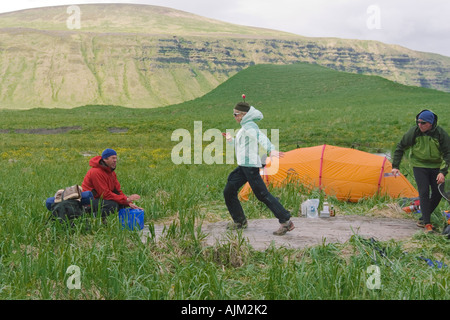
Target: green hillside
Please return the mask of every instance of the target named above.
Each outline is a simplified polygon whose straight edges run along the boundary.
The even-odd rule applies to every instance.
[[[404,84],[450,91],[450,57],[415,51],[395,45],[390,45],[378,42],[330,38],[310,38],[278,31],[231,24],[168,8],[146,5],[119,4],[80,5],[80,29],[69,28],[67,24],[74,12],[67,12],[68,6],[47,7],[0,14],[0,108],[20,109],[39,108],[73,108],[88,104],[105,105],[117,105],[136,108],[151,108],[176,104],[203,96],[234,75],[252,65],[265,64],[292,64],[303,62],[322,65],[335,70],[361,74],[377,75]]]
[[[265,65],[253,66],[239,73],[203,97],[171,108],[178,110],[184,116],[193,113],[197,115],[199,120],[224,128],[232,124],[231,109],[239,101],[242,93],[246,93],[246,101],[262,111],[266,118],[260,122],[262,127],[280,129],[281,144],[284,149],[293,149],[296,145],[305,146],[325,143],[358,148],[370,151],[386,150],[392,146],[392,142],[398,139],[403,130],[414,124],[415,115],[425,108],[430,108],[438,114],[442,126],[450,128],[450,117],[447,111],[450,104],[450,94],[434,90],[401,85],[377,76],[366,76],[334,71],[320,66],[307,64],[298,64],[285,66]]]
[[[70,111],[57,109],[50,112],[43,109],[18,112],[3,110],[0,129],[7,130],[19,129],[23,127],[44,128],[79,126],[88,131],[99,133],[111,127],[125,127],[130,129],[126,136],[136,133],[142,134],[150,132],[157,135],[161,141],[166,141],[163,147],[168,147],[171,132],[179,127],[193,130],[193,121],[202,121],[204,132],[208,128],[217,128],[221,130],[236,127],[232,114],[232,108],[240,100],[243,93],[247,96],[246,101],[262,111],[266,117],[259,126],[268,129],[280,129],[280,147],[285,150],[294,148],[298,145],[305,146],[325,143],[376,151],[389,149],[403,131],[413,124],[415,115],[424,108],[430,108],[439,115],[440,124],[445,127],[450,125],[450,117],[446,111],[450,103],[450,94],[435,90],[401,85],[377,76],[367,76],[336,71],[316,65],[304,64],[290,65],[259,65],[250,67],[240,72],[204,96],[181,104],[155,109],[138,109],[134,110],[118,107],[84,106]],[[27,121],[23,118],[33,117],[36,121]]]

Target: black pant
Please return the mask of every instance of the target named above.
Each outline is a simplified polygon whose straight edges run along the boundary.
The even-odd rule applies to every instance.
[[[424,224],[431,224],[431,215],[436,208],[439,204],[442,197],[439,191],[436,179],[439,172],[439,168],[435,169],[431,168],[424,168],[414,167],[413,170],[416,183],[418,188],[422,217]],[[431,195],[429,194],[431,189]]]
[[[258,200],[264,203],[273,213],[280,223],[284,223],[290,219],[291,215],[268,190],[259,172],[259,168],[238,166],[234,171],[232,171],[228,177],[227,183],[224,190],[224,197],[229,212],[234,222],[240,223],[246,220],[242,207],[238,198],[238,190],[247,182],[249,182],[251,188]]]
[[[95,216],[97,214],[99,209],[100,209],[101,215],[103,217],[105,217],[113,213],[117,212],[121,209],[125,207],[125,206],[120,205],[116,202],[112,200],[105,200],[98,198],[92,200],[91,209]]]

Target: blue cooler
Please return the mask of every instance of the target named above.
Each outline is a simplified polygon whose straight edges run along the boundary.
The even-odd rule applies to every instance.
[[[134,230],[135,227],[139,227],[140,231],[144,228],[144,210],[139,209],[123,208],[125,209],[120,209],[118,215],[119,215],[119,219],[122,225],[122,229]]]

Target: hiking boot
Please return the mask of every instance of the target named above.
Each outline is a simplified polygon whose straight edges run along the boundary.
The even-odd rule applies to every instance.
[[[272,233],[275,235],[279,235],[280,236],[285,235],[288,231],[292,231],[295,227],[292,221],[288,220],[290,221],[284,222],[286,223],[281,223],[279,229]]]
[[[448,225],[444,228],[444,229],[442,233],[443,235],[447,236],[448,239],[450,239],[450,224]]]
[[[246,229],[248,225],[247,222],[247,220],[242,221],[244,222],[236,222],[232,221],[228,223],[226,228],[229,230],[235,230],[242,229]]]
[[[426,224],[424,228],[425,229],[424,232],[427,233],[432,233],[436,232],[434,226],[431,224]]]

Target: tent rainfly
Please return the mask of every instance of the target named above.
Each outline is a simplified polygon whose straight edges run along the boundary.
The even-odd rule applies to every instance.
[[[276,187],[281,187],[289,183],[298,183],[310,189],[318,188],[328,195],[333,196],[340,200],[355,202],[362,198],[367,198],[376,195],[387,195],[393,198],[405,197],[410,198],[418,197],[418,192],[406,178],[402,175],[395,177],[391,174],[392,166],[391,162],[385,157],[353,149],[327,145],[295,149],[284,153],[284,157],[268,159],[267,164],[260,172],[266,184]],[[239,197],[242,201],[248,200],[251,189],[248,183],[240,190]]]

